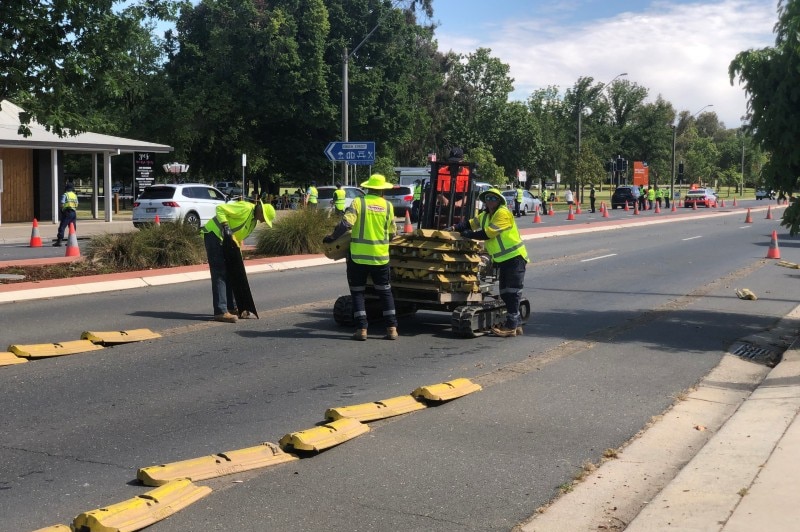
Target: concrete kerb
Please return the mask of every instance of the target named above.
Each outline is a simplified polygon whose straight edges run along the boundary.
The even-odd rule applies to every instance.
[[[772,330],[773,341],[791,330],[795,338],[779,364],[773,370],[726,354],[715,369],[693,390],[633,439],[619,453],[618,458],[607,461],[568,493],[518,528],[526,532],[551,532],[567,530],[598,530],[659,531],[667,529],[696,530],[790,530],[800,519],[800,508],[796,503],[796,494],[800,492],[800,460],[793,445],[800,443],[800,423],[797,418],[800,407],[800,341],[796,337],[800,309],[799,305]]]

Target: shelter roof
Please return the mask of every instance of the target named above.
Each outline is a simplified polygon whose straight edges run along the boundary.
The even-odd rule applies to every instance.
[[[127,153],[138,151],[145,151],[161,153],[173,152],[174,148],[166,145],[89,132],[79,134],[72,136],[59,137],[56,133],[49,132],[39,123],[32,121],[29,126],[32,134],[26,138],[17,132],[20,125],[19,113],[25,110],[4,99],[0,104],[0,148],[53,149],[86,152],[94,152],[117,151]]]

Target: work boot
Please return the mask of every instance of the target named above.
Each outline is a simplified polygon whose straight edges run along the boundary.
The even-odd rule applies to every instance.
[[[61,247],[62,243],[62,238],[57,238],[56,243],[55,241],[52,245],[52,247]]]
[[[512,337],[516,336],[517,328],[509,326],[505,324],[502,326],[493,326],[491,330],[494,335],[500,337]]]
[[[398,337],[397,328],[394,326],[390,327],[387,327],[386,332],[386,336],[385,334],[384,339],[391,340],[396,340]]]
[[[515,332],[517,337],[518,336],[522,336],[523,334],[523,329],[521,326],[517,326]]]
[[[244,310],[240,311],[238,309],[234,309],[231,313],[237,316],[241,319],[247,319],[250,317],[250,313],[248,310]]]
[[[214,321],[222,322],[227,323],[237,323],[237,316],[228,312],[223,313],[225,314],[216,314],[214,317]]]
[[[367,340],[367,329],[356,329],[352,336],[352,339],[356,340],[363,341]]]

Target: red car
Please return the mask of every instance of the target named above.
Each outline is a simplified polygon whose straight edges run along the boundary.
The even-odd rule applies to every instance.
[[[684,207],[691,208],[695,206],[714,207],[718,207],[718,198],[713,189],[709,188],[699,189],[689,190],[686,195],[684,201]]]

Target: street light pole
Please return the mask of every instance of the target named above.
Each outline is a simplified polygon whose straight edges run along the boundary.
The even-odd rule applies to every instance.
[[[577,149],[576,170],[575,181],[577,190],[574,192],[578,195],[577,200],[579,204],[583,202],[583,188],[579,179],[578,170],[581,159],[581,148],[582,126],[582,111],[584,107],[584,103],[579,100],[578,105],[577,136]],[[613,78],[607,83],[603,85],[604,88],[611,85],[616,79],[623,76],[627,76],[627,73],[620,73]]]
[[[675,179],[675,166],[676,144],[676,130],[677,128],[675,124],[671,125],[672,131],[672,151],[671,172],[670,195],[670,201],[675,201],[674,191]]]

